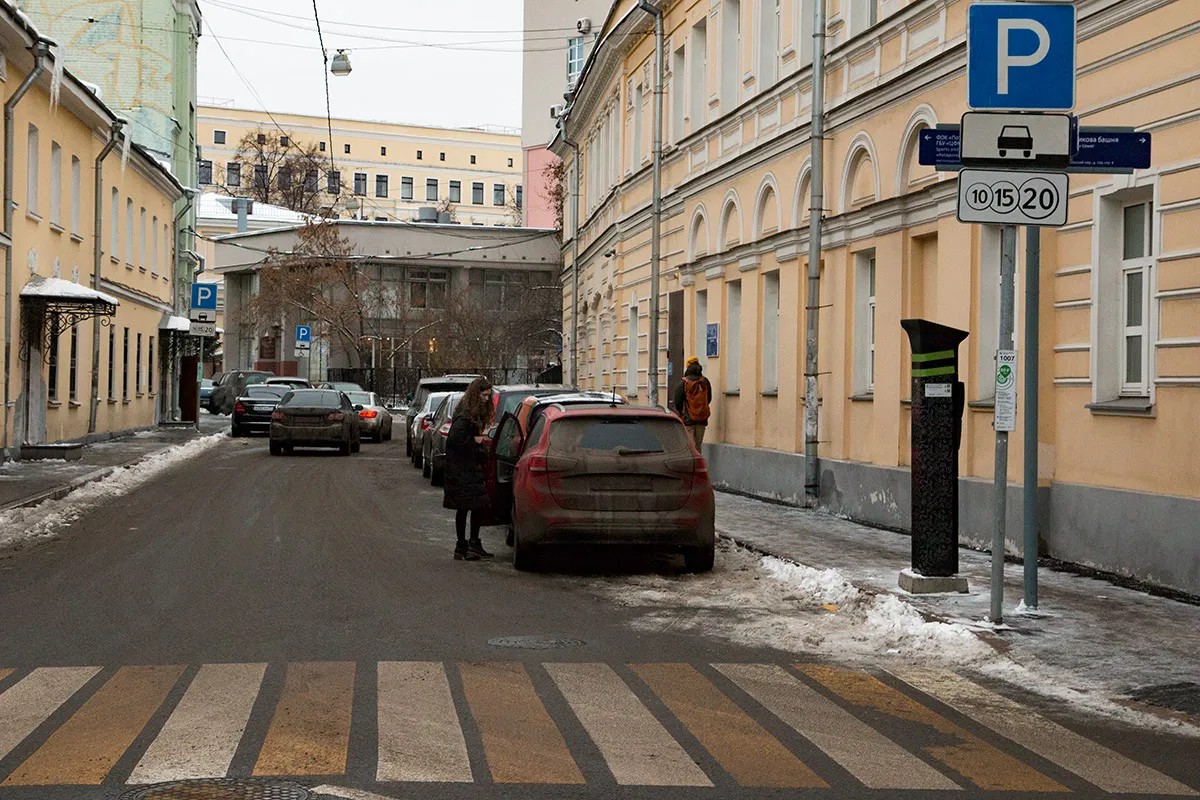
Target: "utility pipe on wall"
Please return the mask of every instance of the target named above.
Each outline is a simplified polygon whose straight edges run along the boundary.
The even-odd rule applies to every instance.
[[[570,357],[571,361],[570,376],[570,384],[574,387],[578,388],[578,358],[577,337],[579,325],[579,246],[578,242],[579,228],[580,162],[580,150],[578,144],[567,136],[565,116],[560,116],[558,122],[564,144],[572,149],[574,155],[573,164],[573,180],[571,213],[573,229],[571,233],[572,249],[572,309],[570,337]]]
[[[662,5],[644,0],[639,0],[639,8],[655,16],[655,80],[653,118],[652,213],[650,275],[650,297],[648,367],[648,392],[650,406],[658,406],[659,394],[660,285],[661,257],[662,175],[663,124],[664,22]]]
[[[44,71],[53,41],[47,38],[39,38],[31,48],[35,57],[34,66],[4,105],[4,196],[3,233],[12,239],[15,203],[13,199],[15,146],[14,137],[14,116],[16,106]],[[11,445],[9,434],[11,416],[12,328],[13,294],[13,267],[12,244],[5,249],[4,322],[4,406],[1,453],[8,454]]]
[[[109,139],[95,159],[93,267],[92,286],[98,292],[101,288],[103,205],[103,161],[117,145],[122,134],[122,130],[127,121],[123,119],[115,119],[111,125]],[[88,434],[97,432],[98,410],[100,402],[99,387],[100,354],[101,342],[101,317],[93,318],[92,344],[91,399],[89,411]]]
[[[823,217],[823,162],[824,110],[825,0],[816,0],[814,9],[811,125],[810,130],[811,160],[810,182],[811,192],[809,231],[808,277],[806,313],[805,413],[805,486],[807,507],[817,507],[820,496],[820,474],[818,461],[819,397],[818,393],[820,281]]]

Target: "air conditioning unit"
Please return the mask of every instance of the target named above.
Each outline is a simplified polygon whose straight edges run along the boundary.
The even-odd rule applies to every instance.
[[[557,119],[562,115],[565,108],[565,104],[556,104],[549,107],[549,114],[551,119]]]
[[[592,22],[590,18],[583,17],[577,20],[576,26],[578,32],[582,35],[586,35],[590,33],[592,29]]]

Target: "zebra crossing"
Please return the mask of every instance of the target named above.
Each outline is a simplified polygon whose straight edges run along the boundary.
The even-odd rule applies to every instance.
[[[142,785],[181,780],[232,777],[324,778],[351,775],[384,784],[521,784],[692,787],[755,787],[817,790],[848,786],[887,790],[1052,792],[1095,791],[1128,794],[1195,796],[1197,789],[1100,744],[972,679],[949,671],[911,668],[876,674],[827,664],[546,663],[389,661],[368,663],[316,662],[0,669],[0,792],[21,787]]]

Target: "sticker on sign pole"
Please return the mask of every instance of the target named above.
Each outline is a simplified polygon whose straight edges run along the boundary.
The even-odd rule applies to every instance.
[[[996,389],[994,415],[994,430],[999,431],[1010,432],[1016,429],[1017,395],[1016,387],[1017,373],[1016,352],[1012,350],[998,350],[997,356]]]

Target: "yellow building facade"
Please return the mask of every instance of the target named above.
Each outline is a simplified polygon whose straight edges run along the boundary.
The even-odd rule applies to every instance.
[[[666,28],[661,313],[660,340],[648,342],[654,52],[653,19],[632,0],[613,7],[553,149],[568,163],[568,192],[578,169],[580,219],[566,218],[564,327],[575,334],[582,384],[621,388],[646,401],[649,347],[660,348],[659,398],[675,388],[684,355],[699,355],[717,394],[705,448],[716,478],[728,488],[794,502],[804,498],[804,374],[812,81],[811,0],[678,0],[664,3]],[[1153,167],[1127,175],[1071,175],[1068,225],[1041,235],[1039,470],[1042,484],[1041,535],[1049,556],[1200,593],[1200,252],[1200,85],[1192,68],[1200,41],[1200,5],[1187,0],[1079,0],[1077,114],[1082,125],[1131,126],[1154,135]],[[956,222],[956,177],[917,164],[918,134],[966,112],[965,39],[968,0],[828,0],[824,206],[820,309],[819,444],[822,506],[855,519],[898,528],[909,527],[910,352],[900,319],[923,318],[971,332],[958,354],[968,402],[959,457],[961,537],[967,542],[990,540],[994,378],[999,321],[999,229]],[[1019,551],[1020,491],[1010,491],[1010,546]],[[1018,259],[1017,350],[1023,350],[1023,259]],[[1021,481],[1021,448],[1012,447],[1008,479]],[[706,332],[717,324],[716,356],[706,356]],[[572,300],[573,268],[581,281],[578,310]]]
[[[229,165],[237,162],[238,145],[247,134],[263,133],[275,139],[286,138],[285,147],[318,148],[318,156],[331,159],[332,167],[320,174],[321,205],[339,216],[380,221],[411,221],[419,208],[449,204],[459,223],[485,225],[518,225],[523,201],[521,135],[482,129],[451,129],[336,118],[332,120],[332,154],[326,117],[254,111],[203,105],[196,111],[201,153],[201,188],[228,186]],[[248,187],[254,178],[252,163],[241,164],[239,182]],[[329,192],[330,185],[340,187],[337,192]],[[353,210],[346,205],[353,198]]]
[[[22,446],[100,438],[152,426],[170,414],[173,397],[175,335],[163,331],[171,326],[176,227],[173,208],[185,193],[166,167],[135,145],[127,149],[113,113],[68,71],[51,100],[54,46],[44,46],[39,57],[38,34],[29,24],[0,10],[0,34],[5,68],[0,88],[9,102],[41,62],[41,68],[16,104],[4,170],[11,181],[11,223],[7,231],[2,329],[5,336],[3,450],[16,456]],[[95,195],[99,178],[100,228],[97,232]],[[96,159],[113,143],[98,172]]]

